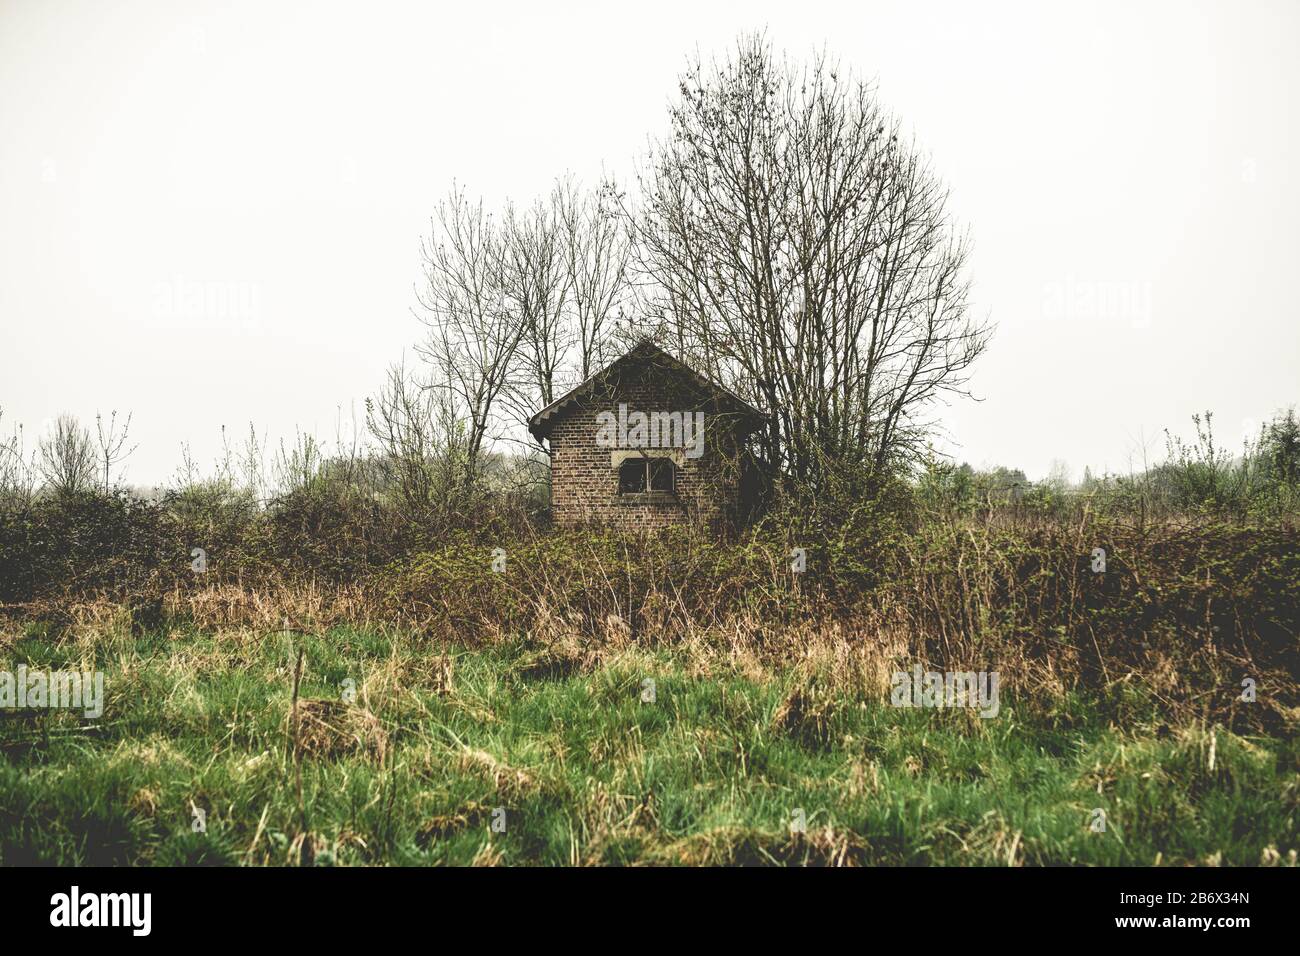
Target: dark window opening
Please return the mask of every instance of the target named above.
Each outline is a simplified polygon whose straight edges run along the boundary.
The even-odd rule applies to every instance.
[[[628,459],[621,464],[619,475],[619,494],[625,494],[642,492],[646,491],[646,468],[644,459]]]
[[[626,460],[621,465],[619,471],[619,494],[632,494],[650,491],[671,493],[675,491],[675,466],[671,460],[662,458],[643,458],[639,457]]]
[[[650,490],[655,491],[674,492],[674,464],[668,459],[652,459],[648,461],[649,469]]]

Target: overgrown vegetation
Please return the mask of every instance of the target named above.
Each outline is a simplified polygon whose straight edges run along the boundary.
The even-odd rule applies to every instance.
[[[736,540],[719,541],[687,529],[645,537],[598,529],[553,532],[521,506],[482,511],[466,524],[404,526],[400,501],[363,493],[343,477],[368,473],[326,461],[291,492],[262,503],[238,484],[198,484],[149,500],[122,491],[10,496],[0,514],[6,615],[0,642],[0,666],[105,671],[105,717],[11,709],[0,714],[0,854],[4,863],[1125,863],[1288,862],[1297,851],[1300,553],[1286,448],[1263,442],[1251,461],[1207,472],[1195,448],[1144,475],[1065,488],[943,465],[867,487],[847,478],[810,503],[788,502]],[[902,710],[889,706],[889,675],[913,667],[999,672],[1003,710],[987,721],[966,710]],[[1221,494],[1239,470],[1273,475],[1242,497]],[[192,833],[193,806],[206,812],[207,833]],[[206,548],[206,570],[193,570],[193,546]],[[293,704],[298,651],[304,664],[297,707]],[[1094,549],[1105,549],[1105,572],[1092,569]],[[795,548],[805,549],[805,571],[793,571]],[[1108,829],[1090,829],[1100,808]],[[808,828],[789,830],[797,810]]]

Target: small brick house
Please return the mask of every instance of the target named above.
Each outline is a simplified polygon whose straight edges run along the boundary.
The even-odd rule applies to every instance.
[[[712,528],[734,527],[747,519],[756,495],[758,473],[745,442],[765,421],[765,416],[751,405],[702,376],[645,339],[620,358],[531,417],[528,429],[539,442],[548,441],[551,458],[550,500],[553,523],[564,528],[590,522],[648,529],[697,522]]]

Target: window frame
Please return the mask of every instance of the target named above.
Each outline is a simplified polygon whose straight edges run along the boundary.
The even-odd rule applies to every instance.
[[[661,455],[644,455],[628,458],[621,462],[618,469],[617,487],[619,497],[637,495],[661,495],[676,496],[676,490],[678,466],[671,456]],[[635,465],[639,469],[640,477],[639,487],[634,489],[625,488],[624,473],[630,465]],[[654,486],[656,469],[662,475],[665,468],[668,475],[668,488],[658,488]]]

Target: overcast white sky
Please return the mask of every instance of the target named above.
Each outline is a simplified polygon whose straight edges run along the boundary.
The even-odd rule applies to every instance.
[[[419,336],[412,287],[419,274],[418,241],[435,203],[456,178],[491,201],[532,198],[560,174],[623,173],[666,124],[666,106],[688,51],[722,51],[740,31],[765,27],[777,46],[801,55],[823,45],[860,73],[878,78],[880,98],[911,127],[952,189],[952,211],[972,228],[975,302],[999,327],[973,383],[983,402],[955,405],[943,416],[964,460],[1018,466],[1039,479],[1054,460],[1118,471],[1163,448],[1162,427],[1187,431],[1192,412],[1209,407],[1234,443],[1246,422],[1300,401],[1300,324],[1293,285],[1299,254],[1300,2],[1054,4],[937,2],[562,4],[103,3],[0,0],[0,430],[23,421],[30,441],[60,411],[133,410],[138,447],[126,475],[135,484],[172,476],[186,439],[204,464],[217,453],[221,425],[291,436],[296,425],[332,438],[337,407],[360,403]]]

